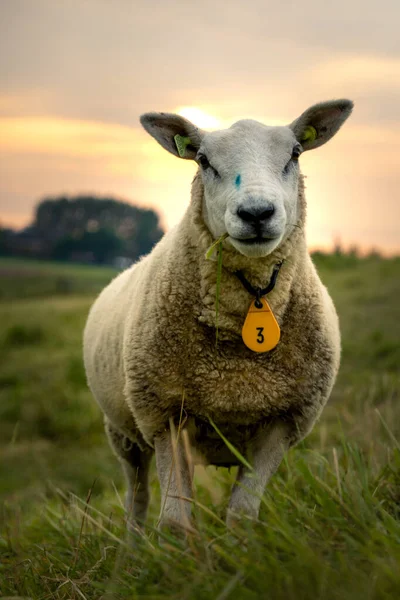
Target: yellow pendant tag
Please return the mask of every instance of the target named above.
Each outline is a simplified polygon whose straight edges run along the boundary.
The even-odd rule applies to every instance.
[[[280,339],[280,328],[268,303],[263,296],[259,301],[262,306],[258,309],[256,305],[257,299],[253,300],[249,308],[242,330],[242,338],[246,346],[253,351],[261,353],[270,351],[277,345]]]

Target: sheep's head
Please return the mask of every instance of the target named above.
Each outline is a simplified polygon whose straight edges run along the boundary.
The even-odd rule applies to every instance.
[[[228,129],[205,133],[181,116],[165,113],[147,113],[141,117],[141,124],[163,147],[176,156],[196,161],[200,168],[204,186],[204,219],[213,236],[217,238],[225,233],[229,234],[229,242],[242,254],[251,257],[261,257],[269,254],[291,233],[299,218],[298,210],[299,158],[302,152],[316,148],[326,142],[336,133],[352,111],[353,103],[348,100],[338,100],[318,104],[309,108],[289,126],[267,126],[252,120],[240,120]]]

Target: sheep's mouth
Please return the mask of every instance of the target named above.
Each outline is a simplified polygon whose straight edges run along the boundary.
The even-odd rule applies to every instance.
[[[276,237],[271,237],[255,236],[257,237],[243,239],[237,238],[231,238],[235,240],[235,241],[248,246],[268,243],[277,239]]]

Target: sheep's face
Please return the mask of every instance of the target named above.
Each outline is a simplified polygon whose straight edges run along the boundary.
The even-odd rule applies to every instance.
[[[204,220],[215,239],[228,232],[228,242],[242,254],[249,257],[262,257],[271,253],[291,233],[299,218],[298,188],[299,182],[299,170],[298,159],[302,152],[316,148],[326,142],[336,133],[352,111],[353,103],[348,100],[336,100],[315,105],[304,112],[290,126],[270,127],[252,120],[241,120],[228,129],[209,133],[202,131],[181,116],[165,113],[147,113],[141,117],[141,124],[161,145],[176,156],[197,161],[204,184]]]
[[[298,158],[303,150],[290,127],[267,127],[255,121],[245,120],[236,123],[229,129],[205,134],[197,153],[196,160],[199,164],[204,185],[204,219],[215,239],[227,232],[229,236],[228,241],[241,253],[250,257],[262,257],[272,252],[293,229],[298,219],[298,192],[299,170]]]

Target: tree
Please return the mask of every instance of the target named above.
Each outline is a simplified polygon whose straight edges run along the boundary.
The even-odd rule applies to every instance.
[[[123,253],[123,241],[113,232],[106,229],[100,229],[94,232],[86,231],[79,237],[66,236],[56,243],[53,249],[53,258],[60,260],[93,262],[101,264],[112,262],[115,258]]]
[[[45,257],[66,260],[73,260],[97,262],[111,262],[119,255],[135,260],[140,256],[148,253],[163,234],[157,213],[150,209],[143,209],[133,205],[110,198],[99,198],[91,196],[79,196],[71,198],[62,196],[43,200],[37,205],[32,225],[24,231],[29,231],[29,235],[41,240],[41,247],[45,249]]]

